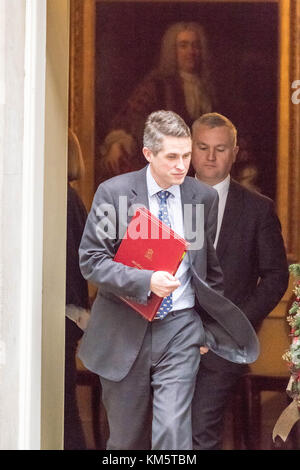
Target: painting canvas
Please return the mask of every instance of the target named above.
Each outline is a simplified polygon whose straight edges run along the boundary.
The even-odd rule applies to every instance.
[[[114,173],[105,172],[101,163],[103,156],[103,143],[113,128],[114,119],[122,109],[128,109],[128,100],[149,74],[158,67],[160,56],[161,41],[166,30],[173,24],[179,22],[196,22],[204,29],[207,42],[208,60],[207,64],[210,69],[210,78],[214,93],[213,111],[225,114],[237,126],[240,150],[233,176],[242,177],[245,166],[255,169],[255,185],[260,191],[274,199],[276,194],[277,113],[278,79],[278,4],[268,2],[207,2],[203,1],[183,2],[114,2],[100,0],[96,1],[96,23],[95,90],[95,133],[96,185]],[[141,155],[141,141],[138,141],[136,150],[140,165],[144,164]],[[125,157],[122,163],[122,171],[132,170]]]

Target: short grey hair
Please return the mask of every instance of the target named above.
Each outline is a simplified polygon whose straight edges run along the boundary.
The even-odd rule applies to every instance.
[[[152,113],[147,118],[144,129],[143,142],[143,146],[152,151],[155,156],[160,150],[161,152],[163,139],[165,136],[180,137],[191,137],[191,133],[190,129],[185,122],[179,115],[172,111],[160,110]]]
[[[237,143],[237,130],[235,126],[228,118],[221,114],[217,113],[213,112],[215,113],[207,113],[202,115],[196,120],[194,122],[192,126],[192,132],[194,133],[199,125],[203,125],[209,127],[209,128],[222,127],[224,126],[230,129],[230,130],[232,134],[234,147]]]

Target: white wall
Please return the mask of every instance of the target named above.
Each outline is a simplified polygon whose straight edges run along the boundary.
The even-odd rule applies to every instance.
[[[20,411],[19,403],[20,391],[20,375],[21,331],[20,327],[21,317],[21,287],[22,255],[21,251],[22,239],[22,175],[24,110],[24,82],[25,2],[1,0],[0,5],[0,27],[1,55],[0,80],[1,84],[0,131],[0,191],[1,218],[0,235],[1,239],[0,252],[1,261],[0,268],[0,340],[1,344],[0,371],[0,449],[12,449],[18,447]]]
[[[66,157],[68,109],[68,62],[69,16],[68,0],[0,0],[0,449],[62,449],[63,435],[64,309],[66,200]]]

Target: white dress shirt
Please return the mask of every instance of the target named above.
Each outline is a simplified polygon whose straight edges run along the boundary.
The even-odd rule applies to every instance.
[[[220,232],[222,222],[228,193],[230,182],[230,175],[226,175],[228,176],[222,181],[213,186],[213,188],[217,190],[219,196],[218,211],[217,231],[214,243],[214,247],[216,248]]]
[[[217,228],[216,235],[214,243],[214,247],[216,248],[220,232],[222,222],[228,193],[230,182],[230,175],[228,174],[226,178],[222,181],[221,182],[214,185],[212,187],[217,190],[219,198],[218,207],[218,213]],[[197,176],[195,174],[195,178],[198,180]]]
[[[181,284],[172,294],[173,307],[171,311],[194,307],[195,302],[195,293],[191,283],[191,274],[188,256],[185,256],[175,275],[179,280]],[[171,193],[171,194],[167,200],[168,213],[172,229],[184,239],[184,229],[180,187],[180,185],[174,185],[166,189]],[[159,202],[157,192],[164,190],[155,181],[151,173],[150,166],[148,165],[146,176],[148,193],[149,209],[151,213],[158,217],[159,211]]]

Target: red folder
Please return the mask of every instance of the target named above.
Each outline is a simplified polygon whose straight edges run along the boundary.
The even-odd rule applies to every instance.
[[[152,214],[148,209],[141,207],[136,211],[127,228],[127,230],[115,256],[114,261],[136,268],[157,271],[167,271],[174,276],[187,250],[187,242],[169,227]],[[124,297],[120,298],[149,321],[152,321],[162,302],[163,298],[151,293],[147,305],[140,304]]]

